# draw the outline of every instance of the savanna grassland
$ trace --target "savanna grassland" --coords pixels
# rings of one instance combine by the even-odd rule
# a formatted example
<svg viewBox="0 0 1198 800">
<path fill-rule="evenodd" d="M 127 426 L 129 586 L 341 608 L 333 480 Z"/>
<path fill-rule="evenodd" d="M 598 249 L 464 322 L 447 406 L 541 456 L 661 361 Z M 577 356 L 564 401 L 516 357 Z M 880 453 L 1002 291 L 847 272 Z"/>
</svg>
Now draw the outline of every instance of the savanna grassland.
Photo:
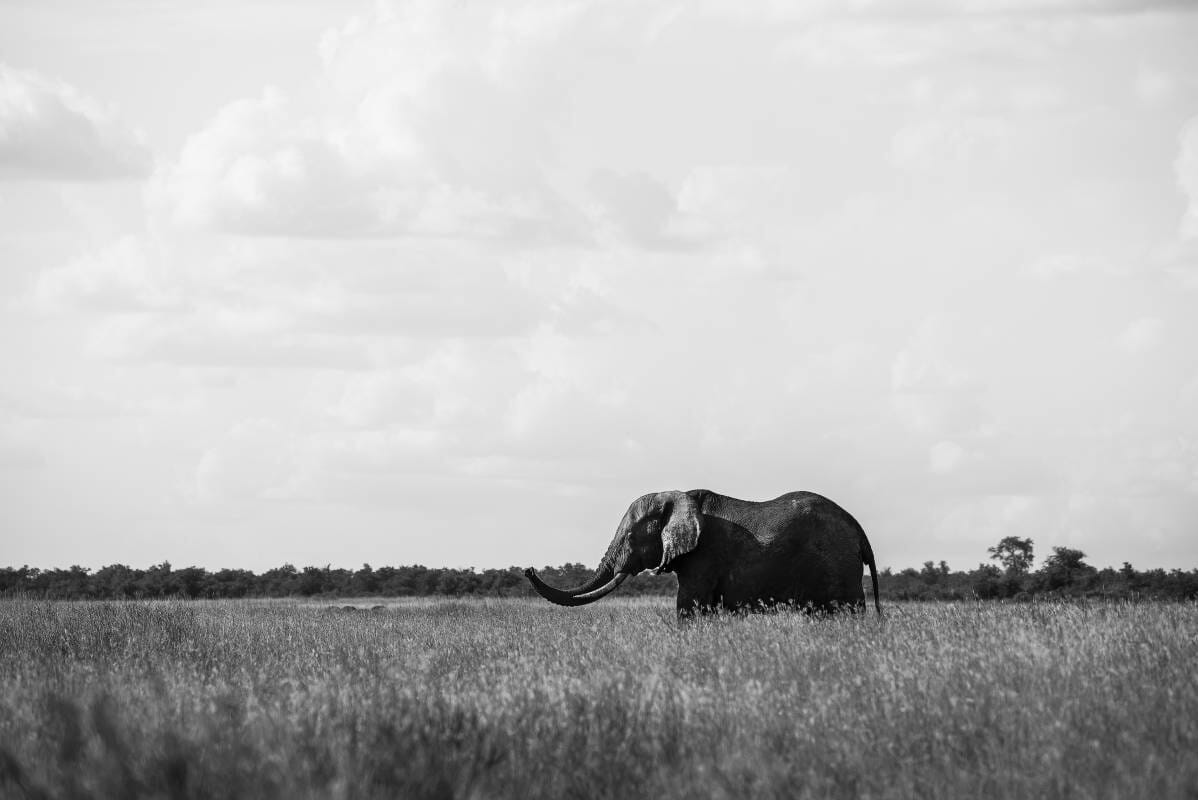
<svg viewBox="0 0 1198 800">
<path fill-rule="evenodd" d="M 871 615 L 818 620 L 790 613 L 708 619 L 680 626 L 663 599 L 602 603 L 577 610 L 518 600 L 412 602 L 353 612 L 280 601 L 51 602 L 15 599 L 0 603 L 0 796 L 56 797 L 941 797 L 1195 797 L 1198 786 L 1198 604 L 958 604 L 890 605 L 884 622 Z"/>
</svg>

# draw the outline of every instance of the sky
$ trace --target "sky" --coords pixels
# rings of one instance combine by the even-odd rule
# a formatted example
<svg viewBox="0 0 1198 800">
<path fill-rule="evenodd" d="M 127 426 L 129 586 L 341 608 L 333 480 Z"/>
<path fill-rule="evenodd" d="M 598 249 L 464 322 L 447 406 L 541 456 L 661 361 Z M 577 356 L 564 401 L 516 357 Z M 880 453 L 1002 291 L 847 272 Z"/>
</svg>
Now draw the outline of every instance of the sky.
<svg viewBox="0 0 1198 800">
<path fill-rule="evenodd" d="M 279 565 L 495 567 L 597 562 L 629 502 L 650 491 L 702 488 L 753 500 L 804 488 L 831 497 L 863 523 L 881 565 L 897 569 L 932 560 L 971 570 L 1003 536 L 1032 537 L 1040 560 L 1055 546 L 1082 549 L 1096 566 L 1198 567 L 1198 39 L 1198 4 L 1123 0 L 922 0 L 807 2 L 441 2 L 0 0 L 0 565 L 174 564 L 261 570 Z"/>
</svg>

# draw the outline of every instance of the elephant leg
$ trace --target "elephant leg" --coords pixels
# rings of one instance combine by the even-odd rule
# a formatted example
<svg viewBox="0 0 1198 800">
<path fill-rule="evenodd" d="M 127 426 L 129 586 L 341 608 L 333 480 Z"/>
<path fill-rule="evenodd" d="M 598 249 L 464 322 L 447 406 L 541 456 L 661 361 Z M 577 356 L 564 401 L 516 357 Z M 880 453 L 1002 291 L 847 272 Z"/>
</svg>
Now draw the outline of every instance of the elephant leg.
<svg viewBox="0 0 1198 800">
<path fill-rule="evenodd" d="M 679 574 L 679 588 L 677 598 L 677 612 L 679 619 L 687 619 L 699 614 L 711 613 L 716 610 L 719 604 L 716 595 L 716 586 L 714 582 L 689 580 L 685 580 L 683 576 Z"/>
<path fill-rule="evenodd" d="M 863 612 L 867 609 L 864 600 L 850 599 L 852 600 L 829 600 L 817 602 L 808 602 L 803 607 L 808 614 L 820 616 L 830 616 L 843 613 L 855 614 Z"/>
<path fill-rule="evenodd" d="M 708 613 L 712 610 L 711 606 L 694 599 L 684 600 L 680 594 L 677 603 L 677 615 L 679 620 L 687 620 Z"/>
</svg>

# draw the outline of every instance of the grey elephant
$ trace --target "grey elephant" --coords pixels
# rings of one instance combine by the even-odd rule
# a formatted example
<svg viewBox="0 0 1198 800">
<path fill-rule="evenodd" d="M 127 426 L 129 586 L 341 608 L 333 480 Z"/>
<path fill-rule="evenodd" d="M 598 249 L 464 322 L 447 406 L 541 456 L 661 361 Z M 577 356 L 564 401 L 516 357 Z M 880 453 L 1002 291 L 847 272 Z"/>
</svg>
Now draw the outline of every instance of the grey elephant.
<svg viewBox="0 0 1198 800">
<path fill-rule="evenodd" d="M 755 609 L 785 603 L 820 612 L 843 608 L 864 610 L 863 565 L 869 566 L 876 610 L 881 614 L 875 558 L 866 535 L 856 519 L 832 501 L 812 492 L 793 492 L 765 502 L 746 501 L 703 490 L 650 493 L 631 503 L 592 579 L 574 589 L 557 589 L 546 584 L 532 567 L 524 572 L 540 596 L 562 606 L 579 606 L 594 602 L 609 594 L 627 578 L 648 569 L 654 573 L 675 572 L 678 580 L 677 608 L 680 617 L 721 609 Z"/>
</svg>

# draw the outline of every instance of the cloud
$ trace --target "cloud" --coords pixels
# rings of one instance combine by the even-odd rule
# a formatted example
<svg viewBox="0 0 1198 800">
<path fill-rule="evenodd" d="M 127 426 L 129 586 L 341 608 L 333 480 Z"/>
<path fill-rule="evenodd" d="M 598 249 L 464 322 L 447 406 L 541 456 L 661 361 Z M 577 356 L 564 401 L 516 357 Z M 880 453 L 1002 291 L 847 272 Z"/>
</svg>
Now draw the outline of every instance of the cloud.
<svg viewBox="0 0 1198 800">
<path fill-rule="evenodd" d="M 552 186 L 544 166 L 554 158 L 547 125 L 566 98 L 560 75 L 535 69 L 537 55 L 555 46 L 554 35 L 570 24 L 571 13 L 529 9 L 510 14 L 418 3 L 395 12 L 381 7 L 371 20 L 356 19 L 322 39 L 325 95 L 316 110 L 303 110 L 274 88 L 228 105 L 186 143 L 178 158 L 156 172 L 148 196 L 158 215 L 182 227 L 254 235 L 333 237 L 407 236 L 460 237 L 523 242 L 572 240 L 578 237 L 576 210 Z"/>
<path fill-rule="evenodd" d="M 439 433 L 445 442 L 457 442 L 469 455 L 493 445 L 498 426 L 496 422 L 528 379 L 528 370 L 521 364 L 515 343 L 499 340 L 453 339 L 435 344 L 426 351 L 398 358 L 382 368 L 347 376 L 330 411 L 333 416 L 355 429 L 425 428 Z"/>
<path fill-rule="evenodd" d="M 0 410 L 6 410 L 15 416 L 29 420 L 73 420 L 113 418 L 131 413 L 132 409 L 129 405 L 101 392 L 85 386 L 69 384 L 59 381 L 51 383 L 23 383 L 18 385 L 10 379 L 9 385 L 0 386 Z"/>
<path fill-rule="evenodd" d="M 595 172 L 590 181 L 590 189 L 601 204 L 605 215 L 620 232 L 636 243 L 649 246 L 665 244 L 668 240 L 667 228 L 677 209 L 677 202 L 673 194 L 663 185 L 644 172 L 624 173 L 606 169 Z"/>
<path fill-rule="evenodd" d="M 910 430 L 924 434 L 955 435 L 978 433 L 987 419 L 982 404 L 982 385 L 964 365 L 969 362 L 969 350 L 974 343 L 971 339 L 969 327 L 959 314 L 936 313 L 924 318 L 904 348 L 897 353 L 891 367 L 892 404 L 899 418 Z"/>
<path fill-rule="evenodd" d="M 737 20 L 751 19 L 764 20 L 776 25 L 787 23 L 808 24 L 823 20 L 880 20 L 899 23 L 906 23 L 946 18 L 983 19 L 990 17 L 1008 17 L 1051 18 L 1081 15 L 1117 14 L 1190 9 L 1189 0 L 973 0 L 963 3 L 958 0 L 860 0 L 850 4 L 822 1 L 795 4 L 773 3 L 763 7 L 747 7 L 732 0 L 704 4 L 710 13 Z"/>
<path fill-rule="evenodd" d="M 125 126 L 113 112 L 65 83 L 0 64 L 0 179 L 96 181 L 138 178 L 148 175 L 151 165 L 151 155 L 142 137 Z"/>
<path fill-rule="evenodd" d="M 285 317 L 268 309 L 239 310 L 205 307 L 183 314 L 132 314 L 107 317 L 92 332 L 88 343 L 89 353 L 109 359 L 188 366 L 355 370 L 366 369 L 371 365 L 370 353 L 354 340 L 312 331 L 293 330 Z"/>
<path fill-rule="evenodd" d="M 15 420 L 7 420 L 0 416 L 0 473 L 21 471 L 38 470 L 47 466 L 47 460 L 38 442 L 36 431 L 30 430 L 30 426 Z"/>
<path fill-rule="evenodd" d="M 975 545 L 969 552 L 977 564 L 984 558 L 982 544 L 991 545 L 1007 535 L 1033 536 L 1037 551 L 1049 550 L 1047 542 L 1060 541 L 1060 513 L 1055 502 L 1051 499 L 1031 494 L 1015 493 L 996 493 L 984 496 L 953 496 L 935 503 L 927 514 L 927 535 L 937 542 L 936 550 L 943 552 L 966 535 Z M 954 568 L 968 568 L 968 565 L 953 563 Z"/>
<path fill-rule="evenodd" d="M 755 7 L 414 3 L 372 12 L 324 36 L 314 85 L 243 86 L 155 171 L 144 196 L 150 219 L 106 245 L 91 229 L 83 252 L 33 276 L 15 330 L 27 320 L 36 360 L 13 374 L 69 375 L 131 412 L 103 424 L 72 417 L 45 456 L 53 469 L 71 448 L 126 459 L 129 485 L 184 486 L 197 514 L 240 514 L 265 553 L 326 540 L 330 523 L 403 558 L 520 560 L 512 546 L 560 560 L 595 557 L 585 537 L 605 538 L 629 498 L 656 488 L 703 486 L 755 499 L 802 487 L 823 491 L 852 509 L 897 559 L 981 557 L 985 546 L 1026 526 L 1085 539 L 1086 497 L 1115 496 L 1121 480 L 1174 499 L 1195 484 L 1193 436 L 1167 447 L 1188 413 L 1097 447 L 1094 440 L 1127 418 L 1159 419 L 1162 400 L 1193 373 L 1187 295 L 1131 266 L 1177 218 L 1160 131 L 1175 128 L 1182 91 L 1144 103 L 1130 83 L 1142 58 L 1179 77 L 1183 59 L 1157 42 L 1177 19 L 1093 20 L 1110 3 L 1056 3 L 1047 15 L 1018 2 L 859 4 L 807 5 L 776 20 Z M 13 391 L 12 407 L 78 414 L 91 400 Z M 1193 235 L 1160 253 L 1161 268 L 1193 275 Z M 1198 193 L 1188 133 L 1177 151 L 1177 180 L 1188 201 Z M 443 531 L 495 531 L 450 553 Z M 24 233 L 0 245 L 18 255 L 43 246 Z M 359 551 L 339 536 L 319 563 Z M 38 254 L 40 265 L 77 246 L 65 239 Z M 112 494 L 126 515 L 144 499 Z M 522 527 L 531 505 L 549 524 Z"/>
<path fill-rule="evenodd" d="M 43 271 L 37 277 L 28 300 L 38 309 L 48 311 L 80 310 L 113 312 L 141 310 L 161 310 L 179 306 L 182 300 L 182 286 L 173 282 L 166 266 L 167 254 L 153 241 L 144 237 L 124 236 L 99 250 L 78 258 L 64 266 Z"/>
<path fill-rule="evenodd" d="M 833 205 L 835 198 L 812 190 L 812 176 L 799 167 L 787 164 L 730 164 L 718 165 L 698 164 L 689 169 L 678 194 L 678 219 L 674 224 L 692 240 L 723 244 L 729 240 L 762 242 L 763 238 L 799 216 L 816 214 L 826 205 Z"/>
<path fill-rule="evenodd" d="M 511 464 L 512 443 L 502 420 L 528 377 L 511 343 L 457 340 L 438 344 L 426 353 L 394 358 L 387 366 L 355 372 L 322 372 L 303 397 L 281 399 L 294 413 L 238 421 L 207 448 L 194 469 L 194 497 L 214 505 L 229 499 L 243 504 L 283 500 L 323 503 L 407 504 L 409 513 L 435 512 L 428 497 L 396 490 L 396 479 L 442 482 L 506 477 L 487 471 L 498 463 Z M 536 471 L 552 473 L 543 463 Z"/>
<path fill-rule="evenodd" d="M 1192 239 L 1198 238 L 1198 117 L 1193 117 L 1184 126 L 1180 135 L 1180 150 L 1175 165 L 1177 181 L 1188 203 L 1181 222 L 1181 234 L 1183 238 Z"/>
<path fill-rule="evenodd" d="M 276 421 L 268 419 L 250 419 L 236 424 L 202 454 L 195 471 L 194 497 L 204 503 L 253 500 L 279 500 L 294 496 L 294 486 L 297 480 L 295 469 L 298 451 L 294 436 Z"/>
<path fill-rule="evenodd" d="M 416 269 L 408 276 L 396 275 L 390 287 L 378 286 L 371 292 L 348 274 L 343 282 L 324 287 L 328 301 L 323 307 L 313 307 L 302 313 L 298 322 L 301 326 L 346 333 L 431 339 L 450 337 L 481 338 L 499 338 L 516 336 L 526 333 L 553 313 L 543 297 L 512 280 L 498 265 L 475 262 L 472 257 L 434 273 Z"/>
<path fill-rule="evenodd" d="M 1183 286 L 1189 289 L 1198 289 L 1198 235 L 1168 242 L 1156 248 L 1152 254 L 1152 263 L 1174 278 Z"/>
<path fill-rule="evenodd" d="M 401 369 L 393 371 L 377 370 L 355 376 L 345 385 L 340 399 L 330 412 L 336 417 L 352 428 L 380 428 L 400 419 L 415 424 L 428 424 L 434 419 L 437 401 L 435 388 L 422 384 L 407 371 Z"/>
<path fill-rule="evenodd" d="M 1141 64 L 1137 71 L 1134 86 L 1136 94 L 1142 102 L 1152 105 L 1166 104 L 1173 96 L 1176 90 L 1176 82 L 1172 75 L 1167 72 L 1145 65 Z"/>
<path fill-rule="evenodd" d="M 969 117 L 925 119 L 905 125 L 896 132 L 891 144 L 891 161 L 900 169 L 916 172 L 938 172 L 947 169 L 960 169 L 979 162 L 990 164 L 1009 158 L 1011 147 L 1010 140 L 1012 135 L 1009 123 L 1001 119 L 976 116 Z"/>
<path fill-rule="evenodd" d="M 1163 320 L 1156 318 L 1142 318 L 1131 323 L 1118 335 L 1117 342 L 1120 349 L 1127 354 L 1140 354 L 1154 349 L 1161 340 L 1165 326 Z"/>
<path fill-rule="evenodd" d="M 1077 253 L 1067 252 L 1049 254 L 1035 258 L 1025 265 L 1021 270 L 1023 274 L 1038 280 L 1047 281 L 1085 274 L 1100 268 L 1100 264 L 1093 259 Z"/>
<path fill-rule="evenodd" d="M 224 243 L 144 235 L 122 237 L 61 267 L 38 273 L 24 303 L 37 312 L 61 315 L 82 312 L 89 316 L 88 353 L 110 359 L 187 365 L 362 369 L 369 365 L 368 355 L 337 328 L 335 313 L 331 324 L 319 324 L 331 307 L 344 303 L 342 295 L 293 260 L 289 274 L 280 274 L 271 249 L 240 248 Z"/>
<path fill-rule="evenodd" d="M 156 234 L 123 237 L 59 267 L 37 273 L 22 303 L 38 313 L 63 317 L 82 312 L 89 328 L 88 353 L 110 359 L 186 365 L 341 369 L 354 370 L 378 368 L 378 355 L 405 341 L 420 349 L 447 338 L 504 339 L 524 335 L 546 322 L 570 329 L 574 335 L 589 335 L 636 322 L 619 307 L 585 287 L 547 280 L 559 268 L 552 263 L 537 265 L 532 272 L 522 272 L 517 262 L 477 251 L 472 244 L 418 241 L 403 245 L 345 241 L 237 239 Z"/>
<path fill-rule="evenodd" d="M 950 441 L 940 441 L 931 447 L 929 453 L 929 470 L 934 474 L 945 474 L 953 472 L 961 462 L 965 455 L 965 450 L 957 443 Z"/>
</svg>

